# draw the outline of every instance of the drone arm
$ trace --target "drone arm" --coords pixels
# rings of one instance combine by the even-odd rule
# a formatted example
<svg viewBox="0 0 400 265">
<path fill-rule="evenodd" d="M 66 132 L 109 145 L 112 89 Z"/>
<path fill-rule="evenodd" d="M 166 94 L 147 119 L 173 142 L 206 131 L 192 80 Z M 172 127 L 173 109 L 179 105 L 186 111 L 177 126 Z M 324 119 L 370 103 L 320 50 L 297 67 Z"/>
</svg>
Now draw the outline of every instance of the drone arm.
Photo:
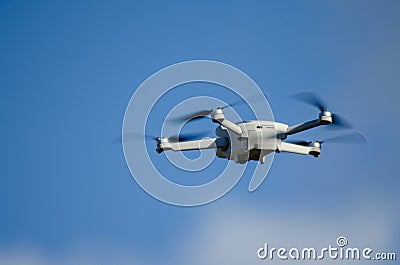
<svg viewBox="0 0 400 265">
<path fill-rule="evenodd" d="M 160 153 L 164 151 L 170 150 L 175 151 L 198 150 L 203 149 L 212 149 L 219 148 L 224 149 L 228 148 L 229 144 L 228 139 L 226 138 L 210 138 L 199 140 L 192 141 L 176 142 L 169 142 L 167 138 L 164 138 L 159 140 L 159 142 L 157 146 L 157 152 Z"/>
<path fill-rule="evenodd" d="M 213 121 L 218 123 L 220 124 L 229 130 L 233 132 L 238 135 L 241 135 L 243 132 L 241 128 L 236 124 L 228 120 L 226 120 L 223 112 L 222 109 L 215 109 L 217 110 L 213 111 L 212 116 Z"/>
<path fill-rule="evenodd" d="M 278 151 L 281 152 L 286 152 L 300 154 L 306 155 L 309 154 L 314 156 L 317 157 L 320 155 L 320 147 L 312 146 L 305 146 L 289 143 L 285 142 L 281 142 L 280 146 L 278 147 Z"/>
<path fill-rule="evenodd" d="M 242 129 L 237 125 L 228 120 L 224 119 L 225 120 L 219 121 L 217 122 L 219 123 L 226 128 L 231 131 L 235 133 L 236 134 L 241 135 L 242 133 Z"/>
<path fill-rule="evenodd" d="M 294 134 L 307 130 L 311 129 L 318 126 L 322 125 L 320 119 L 317 119 L 310 121 L 299 124 L 292 126 L 290 126 L 287 130 L 286 135 L 290 135 Z"/>
<path fill-rule="evenodd" d="M 302 146 L 300 145 L 283 142 L 282 141 L 279 151 L 282 152 L 288 152 L 292 153 L 301 154 L 307 155 L 309 153 L 310 149 L 310 148 L 306 146 Z"/>
<path fill-rule="evenodd" d="M 296 125 L 292 126 L 287 129 L 286 135 L 289 135 L 297 133 L 319 126 L 332 124 L 333 121 L 332 117 L 332 113 L 331 113 L 327 111 L 323 111 L 319 114 L 319 118 L 311 121 L 306 122 Z"/>
</svg>

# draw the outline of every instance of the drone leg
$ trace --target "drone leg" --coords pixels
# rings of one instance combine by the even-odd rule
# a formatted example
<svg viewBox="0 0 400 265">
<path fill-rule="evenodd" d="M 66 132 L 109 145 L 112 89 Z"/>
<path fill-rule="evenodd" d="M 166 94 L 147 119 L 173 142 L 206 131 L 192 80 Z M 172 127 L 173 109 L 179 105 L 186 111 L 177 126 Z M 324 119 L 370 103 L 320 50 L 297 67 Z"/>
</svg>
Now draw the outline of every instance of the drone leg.
<svg viewBox="0 0 400 265">
<path fill-rule="evenodd" d="M 167 137 L 162 139 L 158 140 L 157 148 L 157 152 L 160 153 L 164 151 L 170 150 L 175 151 L 198 150 L 203 149 L 213 149 L 218 148 L 225 149 L 229 147 L 229 142 L 227 138 L 208 138 L 200 140 L 180 142 L 169 142 Z"/>
</svg>

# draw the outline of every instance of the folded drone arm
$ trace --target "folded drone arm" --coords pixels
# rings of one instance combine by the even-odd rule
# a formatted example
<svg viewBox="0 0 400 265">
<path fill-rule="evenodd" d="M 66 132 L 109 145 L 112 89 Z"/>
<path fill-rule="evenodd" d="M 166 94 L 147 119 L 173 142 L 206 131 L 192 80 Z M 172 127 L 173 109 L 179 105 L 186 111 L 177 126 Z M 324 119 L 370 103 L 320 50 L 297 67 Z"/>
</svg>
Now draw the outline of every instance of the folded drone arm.
<svg viewBox="0 0 400 265">
<path fill-rule="evenodd" d="M 191 141 L 177 142 L 169 142 L 167 138 L 163 138 L 163 139 L 158 140 L 157 148 L 157 152 L 160 153 L 164 151 L 170 150 L 175 151 L 198 150 L 203 149 L 209 149 L 220 148 L 224 149 L 228 148 L 229 144 L 228 139 L 226 138 L 208 138 L 200 140 Z"/>
</svg>

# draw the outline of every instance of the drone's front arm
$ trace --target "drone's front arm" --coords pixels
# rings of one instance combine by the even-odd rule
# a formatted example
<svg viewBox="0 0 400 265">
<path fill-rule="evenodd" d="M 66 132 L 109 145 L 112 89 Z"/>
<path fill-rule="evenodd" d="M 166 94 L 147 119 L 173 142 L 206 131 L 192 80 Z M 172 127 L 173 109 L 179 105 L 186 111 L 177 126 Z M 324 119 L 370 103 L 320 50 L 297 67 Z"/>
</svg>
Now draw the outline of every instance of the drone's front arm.
<svg viewBox="0 0 400 265">
<path fill-rule="evenodd" d="M 228 148 L 229 144 L 229 142 L 227 138 L 208 138 L 200 140 L 191 141 L 177 142 L 170 142 L 169 143 L 168 138 L 163 138 L 158 140 L 157 148 L 157 152 L 160 153 L 164 151 L 170 150 L 175 151 L 198 150 L 203 149 L 212 149 L 219 148 L 224 149 Z"/>
<path fill-rule="evenodd" d="M 316 144 L 312 146 L 305 146 L 289 143 L 285 142 L 281 142 L 278 146 L 278 152 L 286 152 L 300 154 L 306 155 L 309 154 L 314 156 L 317 157 L 320 155 L 320 145 L 318 144 Z"/>
</svg>

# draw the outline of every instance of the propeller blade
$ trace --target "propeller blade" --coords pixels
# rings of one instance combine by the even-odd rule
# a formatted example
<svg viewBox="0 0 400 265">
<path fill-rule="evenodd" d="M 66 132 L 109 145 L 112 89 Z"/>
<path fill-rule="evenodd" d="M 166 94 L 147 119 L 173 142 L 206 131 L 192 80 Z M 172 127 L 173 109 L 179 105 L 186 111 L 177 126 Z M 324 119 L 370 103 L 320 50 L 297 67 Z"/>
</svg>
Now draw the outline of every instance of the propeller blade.
<svg viewBox="0 0 400 265">
<path fill-rule="evenodd" d="M 367 141 L 367 139 L 365 135 L 364 135 L 360 132 L 355 132 L 351 133 L 329 138 L 322 141 L 318 141 L 322 144 L 323 143 L 366 143 Z"/>
<path fill-rule="evenodd" d="M 207 118 L 209 118 L 207 116 L 214 110 L 201 110 L 203 111 L 199 111 L 173 119 L 170 121 L 177 123 L 189 122 L 200 119 Z M 242 99 L 235 101 L 220 108 L 223 109 L 235 106 L 246 104 L 246 103 L 247 102 Z M 257 96 L 253 96 L 247 99 L 247 101 L 260 100 L 265 98 L 259 96 L 258 94 Z M 262 92 L 267 100 L 268 100 L 268 95 L 266 92 Z"/>
<path fill-rule="evenodd" d="M 334 126 L 328 126 L 331 128 L 341 128 L 350 129 L 354 128 L 354 126 L 344 118 L 341 116 L 335 113 L 333 114 L 332 115 L 332 125 Z"/>
<path fill-rule="evenodd" d="M 316 93 L 310 90 L 308 91 L 304 91 L 288 95 L 298 100 L 315 107 L 319 109 L 321 112 L 327 110 L 327 106 L 316 94 Z"/>
<path fill-rule="evenodd" d="M 329 138 L 325 139 L 326 140 L 316 141 L 321 144 L 326 143 L 366 143 L 367 139 L 365 135 L 358 131 Z M 311 143 L 310 141 L 300 140 L 290 140 L 286 141 L 286 142 L 299 145 L 307 146 Z"/>
<path fill-rule="evenodd" d="M 187 141 L 192 140 L 198 138 L 202 138 L 210 133 L 212 131 L 207 131 L 205 132 L 196 132 L 184 134 L 175 135 L 167 138 L 169 141 L 174 142 Z M 157 140 L 158 137 L 151 135 L 146 135 L 136 132 L 127 132 L 129 133 L 125 133 L 125 138 L 124 136 L 125 142 L 127 142 L 138 141 L 143 139 L 143 137 L 147 140 Z M 122 136 L 120 136 L 114 140 L 113 143 L 121 143 L 122 141 Z"/>
<path fill-rule="evenodd" d="M 125 138 L 125 142 L 129 142 L 136 141 L 143 139 L 143 137 L 147 140 L 156 140 L 157 137 L 155 136 L 145 134 L 147 135 L 145 135 L 141 133 L 135 132 L 127 132 L 123 135 L 125 135 L 124 140 Z M 122 135 L 118 137 L 112 142 L 115 143 L 122 143 Z"/>
<path fill-rule="evenodd" d="M 197 138 L 202 138 L 206 136 L 206 135 L 210 133 L 210 131 L 205 131 L 207 132 L 198 132 L 183 134 L 176 135 L 174 136 L 168 137 L 168 140 L 172 142 L 181 142 L 193 140 Z"/>
<path fill-rule="evenodd" d="M 221 109 L 225 109 L 225 108 L 237 106 L 247 104 L 245 100 L 242 97 L 241 99 L 233 102 L 222 107 L 221 108 Z M 258 95 L 247 98 L 249 99 L 246 100 L 251 102 L 252 101 L 265 99 L 259 95 Z M 263 94 L 266 99 L 269 100 L 269 97 L 267 93 L 263 91 L 262 92 Z"/>
<path fill-rule="evenodd" d="M 196 120 L 204 118 L 208 118 L 207 116 L 213 111 L 211 110 L 204 110 L 196 112 L 186 115 L 170 120 L 177 123 L 182 123 L 187 121 L 190 122 L 194 120 Z"/>
</svg>

